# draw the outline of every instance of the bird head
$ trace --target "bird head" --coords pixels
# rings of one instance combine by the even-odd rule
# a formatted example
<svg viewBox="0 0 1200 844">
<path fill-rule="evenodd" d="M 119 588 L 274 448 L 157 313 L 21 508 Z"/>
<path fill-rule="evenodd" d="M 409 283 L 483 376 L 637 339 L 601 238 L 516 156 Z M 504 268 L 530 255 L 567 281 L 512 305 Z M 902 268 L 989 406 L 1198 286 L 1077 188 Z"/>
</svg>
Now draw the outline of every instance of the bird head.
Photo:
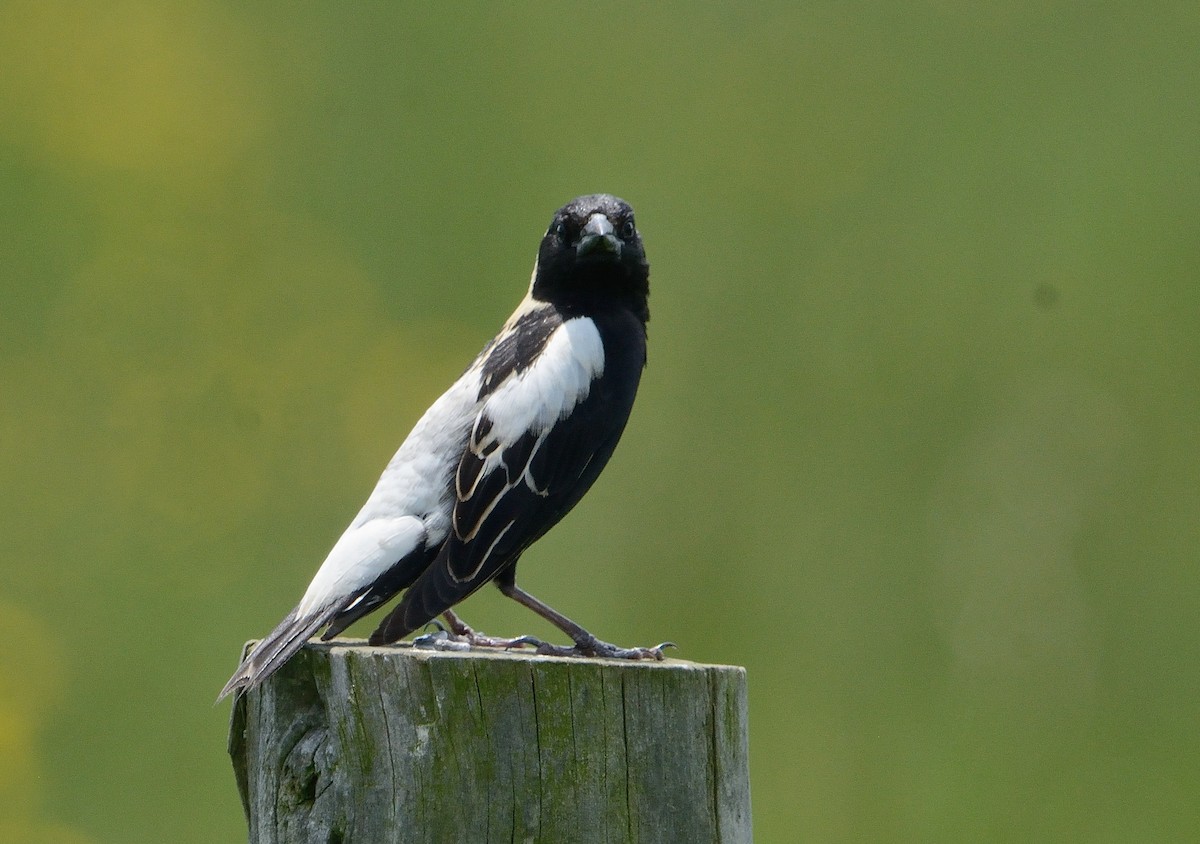
<svg viewBox="0 0 1200 844">
<path fill-rule="evenodd" d="M 607 193 L 577 197 L 556 212 L 540 245 L 533 283 L 533 297 L 543 301 L 566 303 L 584 300 L 597 303 L 606 300 L 618 303 L 627 300 L 639 310 L 644 310 L 648 289 L 649 267 L 641 238 L 635 223 L 633 209 L 622 200 Z"/>
</svg>

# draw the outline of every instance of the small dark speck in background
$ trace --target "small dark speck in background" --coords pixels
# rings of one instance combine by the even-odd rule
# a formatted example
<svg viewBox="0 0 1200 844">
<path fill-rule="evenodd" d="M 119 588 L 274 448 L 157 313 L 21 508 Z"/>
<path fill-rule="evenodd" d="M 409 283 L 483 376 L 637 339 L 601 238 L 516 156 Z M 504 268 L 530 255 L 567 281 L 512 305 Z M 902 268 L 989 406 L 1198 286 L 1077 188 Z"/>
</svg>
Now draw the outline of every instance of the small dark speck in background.
<svg viewBox="0 0 1200 844">
<path fill-rule="evenodd" d="M 1040 309 L 1044 311 L 1050 310 L 1056 307 L 1059 301 L 1060 295 L 1058 290 L 1054 285 L 1043 282 L 1035 286 L 1033 293 L 1033 300 L 1035 305 Z"/>
</svg>

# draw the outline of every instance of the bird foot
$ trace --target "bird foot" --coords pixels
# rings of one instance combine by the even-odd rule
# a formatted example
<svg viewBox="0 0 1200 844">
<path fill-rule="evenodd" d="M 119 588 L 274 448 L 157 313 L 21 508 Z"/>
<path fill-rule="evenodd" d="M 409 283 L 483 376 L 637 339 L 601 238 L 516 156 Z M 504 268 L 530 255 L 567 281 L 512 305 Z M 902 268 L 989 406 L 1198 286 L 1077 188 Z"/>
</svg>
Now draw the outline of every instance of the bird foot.
<svg viewBox="0 0 1200 844">
<path fill-rule="evenodd" d="M 597 657 L 613 659 L 638 660 L 650 659 L 660 661 L 664 659 L 663 649 L 676 647 L 674 642 L 664 642 L 652 648 L 641 647 L 631 648 L 622 648 L 594 638 L 579 641 L 573 646 L 559 646 L 535 640 L 531 637 L 523 637 L 537 647 L 536 653 L 540 655 L 576 657 Z"/>
<path fill-rule="evenodd" d="M 455 615 L 448 612 L 444 615 L 449 625 L 449 630 L 436 620 L 431 622 L 437 629 L 433 632 L 413 638 L 414 647 L 452 651 L 468 651 L 472 648 L 511 649 L 528 646 L 537 646 L 541 644 L 540 640 L 527 636 L 508 638 L 487 636 L 476 631 Z"/>
<path fill-rule="evenodd" d="M 674 642 L 664 642 L 654 647 L 622 648 L 600 640 L 586 631 L 577 636 L 574 646 L 562 646 L 550 644 L 530 635 L 508 638 L 491 637 L 477 632 L 450 610 L 441 615 L 447 623 L 445 627 L 437 619 L 430 623 L 437 628 L 434 632 L 413 638 L 414 647 L 454 651 L 467 651 L 474 647 L 508 650 L 525 647 L 534 647 L 538 655 L 566 657 L 596 657 L 614 659 L 663 661 L 665 649 L 678 647 Z"/>
</svg>

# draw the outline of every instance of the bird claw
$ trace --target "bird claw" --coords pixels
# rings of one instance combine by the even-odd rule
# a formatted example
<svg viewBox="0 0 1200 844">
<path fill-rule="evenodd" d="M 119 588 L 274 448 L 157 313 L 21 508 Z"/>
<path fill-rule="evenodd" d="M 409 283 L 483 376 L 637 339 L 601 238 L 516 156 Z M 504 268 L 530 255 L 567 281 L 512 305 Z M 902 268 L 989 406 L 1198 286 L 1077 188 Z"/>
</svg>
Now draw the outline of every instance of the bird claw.
<svg viewBox="0 0 1200 844">
<path fill-rule="evenodd" d="M 530 647 L 539 648 L 545 645 L 543 641 L 531 635 L 525 635 L 508 640 L 504 646 L 507 651 L 516 648 L 529 646 Z"/>
</svg>

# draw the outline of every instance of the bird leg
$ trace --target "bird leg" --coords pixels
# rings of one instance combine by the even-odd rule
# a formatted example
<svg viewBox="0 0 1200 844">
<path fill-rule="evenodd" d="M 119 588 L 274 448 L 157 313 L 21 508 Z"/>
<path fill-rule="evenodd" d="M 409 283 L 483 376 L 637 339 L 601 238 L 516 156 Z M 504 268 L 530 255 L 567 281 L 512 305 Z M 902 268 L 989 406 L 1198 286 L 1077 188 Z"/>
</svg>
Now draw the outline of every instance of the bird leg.
<svg viewBox="0 0 1200 844">
<path fill-rule="evenodd" d="M 621 659 L 652 659 L 661 661 L 664 657 L 662 652 L 664 648 L 677 646 L 671 642 L 665 642 L 653 648 L 621 648 L 602 641 L 579 625 L 511 582 L 500 581 L 498 585 L 501 592 L 539 615 L 561 630 L 574 641 L 574 647 L 557 646 L 537 640 L 530 636 L 522 637 L 523 644 L 537 644 L 537 654 L 557 656 L 588 656 Z"/>
</svg>

